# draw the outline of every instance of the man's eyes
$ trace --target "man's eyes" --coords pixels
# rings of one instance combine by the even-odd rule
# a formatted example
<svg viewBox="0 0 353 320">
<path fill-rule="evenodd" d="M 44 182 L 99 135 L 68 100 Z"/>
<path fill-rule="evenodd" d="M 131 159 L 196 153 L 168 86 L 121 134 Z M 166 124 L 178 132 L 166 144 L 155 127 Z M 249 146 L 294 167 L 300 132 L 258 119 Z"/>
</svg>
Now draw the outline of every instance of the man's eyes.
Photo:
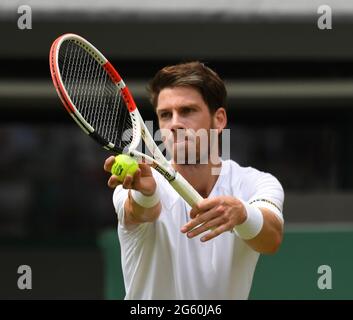
<svg viewBox="0 0 353 320">
<path fill-rule="evenodd" d="M 165 119 L 171 117 L 171 113 L 169 112 L 162 112 L 164 113 L 160 113 L 160 115 L 159 115 L 161 119 Z"/>
<path fill-rule="evenodd" d="M 192 108 L 184 108 L 179 111 L 180 116 L 181 115 L 187 115 L 197 110 L 194 109 Z M 163 119 L 167 119 L 172 117 L 172 112 L 161 112 L 159 115 L 160 118 Z"/>
<path fill-rule="evenodd" d="M 192 112 L 194 110 L 190 108 L 186 108 L 182 110 L 182 114 L 187 114 Z"/>
</svg>

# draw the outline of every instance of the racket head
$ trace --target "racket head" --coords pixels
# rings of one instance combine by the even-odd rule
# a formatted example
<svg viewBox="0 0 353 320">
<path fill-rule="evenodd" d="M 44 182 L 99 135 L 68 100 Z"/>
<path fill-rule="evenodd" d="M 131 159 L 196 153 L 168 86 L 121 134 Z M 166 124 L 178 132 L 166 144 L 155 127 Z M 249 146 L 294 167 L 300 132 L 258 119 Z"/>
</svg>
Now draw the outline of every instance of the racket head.
<svg viewBox="0 0 353 320">
<path fill-rule="evenodd" d="M 150 162 L 152 166 L 168 180 L 176 191 L 192 206 L 203 199 L 198 193 L 182 176 L 177 174 L 158 148 L 140 116 L 132 95 L 119 74 L 101 52 L 85 39 L 75 34 L 64 34 L 55 40 L 50 48 L 49 60 L 52 79 L 57 92 L 65 108 L 84 132 L 92 137 L 104 147 L 117 153 L 126 153 L 138 158 L 143 158 Z M 142 138 L 153 157 L 148 156 L 136 150 Z M 123 136 L 127 132 L 127 137 Z"/>
<path fill-rule="evenodd" d="M 92 137 L 106 149 L 119 153 L 126 153 L 130 150 L 137 148 L 141 139 L 141 127 L 135 102 L 128 88 L 117 71 L 98 49 L 85 39 L 78 35 L 69 33 L 58 37 L 53 43 L 50 50 L 49 61 L 52 80 L 58 94 L 65 108 L 84 132 Z"/>
</svg>

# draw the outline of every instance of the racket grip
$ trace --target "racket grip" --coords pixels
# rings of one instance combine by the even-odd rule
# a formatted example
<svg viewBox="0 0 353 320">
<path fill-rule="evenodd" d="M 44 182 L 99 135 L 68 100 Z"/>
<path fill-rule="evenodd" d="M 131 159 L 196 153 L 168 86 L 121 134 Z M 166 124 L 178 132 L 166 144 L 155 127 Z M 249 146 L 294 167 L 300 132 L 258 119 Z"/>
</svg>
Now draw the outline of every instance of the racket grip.
<svg viewBox="0 0 353 320">
<path fill-rule="evenodd" d="M 176 172 L 175 179 L 169 182 L 172 186 L 187 203 L 192 207 L 193 207 L 204 199 L 202 197 L 192 186 L 180 173 Z"/>
</svg>

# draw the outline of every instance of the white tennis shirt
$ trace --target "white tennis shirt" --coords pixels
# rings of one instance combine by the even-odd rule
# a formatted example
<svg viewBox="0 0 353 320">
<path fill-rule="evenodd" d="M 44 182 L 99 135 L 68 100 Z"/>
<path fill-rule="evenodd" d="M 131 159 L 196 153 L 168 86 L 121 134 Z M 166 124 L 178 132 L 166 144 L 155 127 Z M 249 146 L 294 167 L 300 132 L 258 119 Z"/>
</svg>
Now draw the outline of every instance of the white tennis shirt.
<svg viewBox="0 0 353 320">
<path fill-rule="evenodd" d="M 211 300 L 222 299 L 247 299 L 249 294 L 256 265 L 260 254 L 251 248 L 233 233 L 226 232 L 211 240 L 204 243 L 200 241 L 202 234 L 191 239 L 184 234 L 180 232 L 180 228 L 190 220 L 189 213 L 191 209 L 162 176 L 157 171 L 153 170 L 161 200 L 162 209 L 159 217 L 154 223 L 145 223 L 135 226 L 129 231 L 124 225 L 124 203 L 127 197 L 127 191 L 120 186 L 115 189 L 113 196 L 113 202 L 119 220 L 118 232 L 121 249 L 121 260 L 126 293 L 125 299 L 207 299 Z M 242 167 L 232 160 L 222 161 L 221 173 L 208 198 L 223 195 L 230 195 L 258 206 L 270 209 L 283 221 L 282 212 L 284 196 L 282 187 L 278 180 L 270 174 L 262 172 L 250 167 Z"/>
</svg>

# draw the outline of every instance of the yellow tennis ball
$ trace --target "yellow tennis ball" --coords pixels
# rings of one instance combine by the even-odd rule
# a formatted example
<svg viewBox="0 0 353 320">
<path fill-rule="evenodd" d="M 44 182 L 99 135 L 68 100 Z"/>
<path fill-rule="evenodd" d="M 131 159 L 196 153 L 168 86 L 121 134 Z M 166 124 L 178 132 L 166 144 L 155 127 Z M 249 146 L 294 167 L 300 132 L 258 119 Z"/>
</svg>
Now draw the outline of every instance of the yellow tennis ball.
<svg viewBox="0 0 353 320">
<path fill-rule="evenodd" d="M 131 175 L 132 177 L 139 167 L 137 161 L 133 158 L 127 155 L 121 154 L 115 157 L 115 162 L 112 167 L 111 169 L 111 173 L 116 176 L 117 176 L 119 181 L 123 182 L 126 176 L 127 175 Z"/>
</svg>

